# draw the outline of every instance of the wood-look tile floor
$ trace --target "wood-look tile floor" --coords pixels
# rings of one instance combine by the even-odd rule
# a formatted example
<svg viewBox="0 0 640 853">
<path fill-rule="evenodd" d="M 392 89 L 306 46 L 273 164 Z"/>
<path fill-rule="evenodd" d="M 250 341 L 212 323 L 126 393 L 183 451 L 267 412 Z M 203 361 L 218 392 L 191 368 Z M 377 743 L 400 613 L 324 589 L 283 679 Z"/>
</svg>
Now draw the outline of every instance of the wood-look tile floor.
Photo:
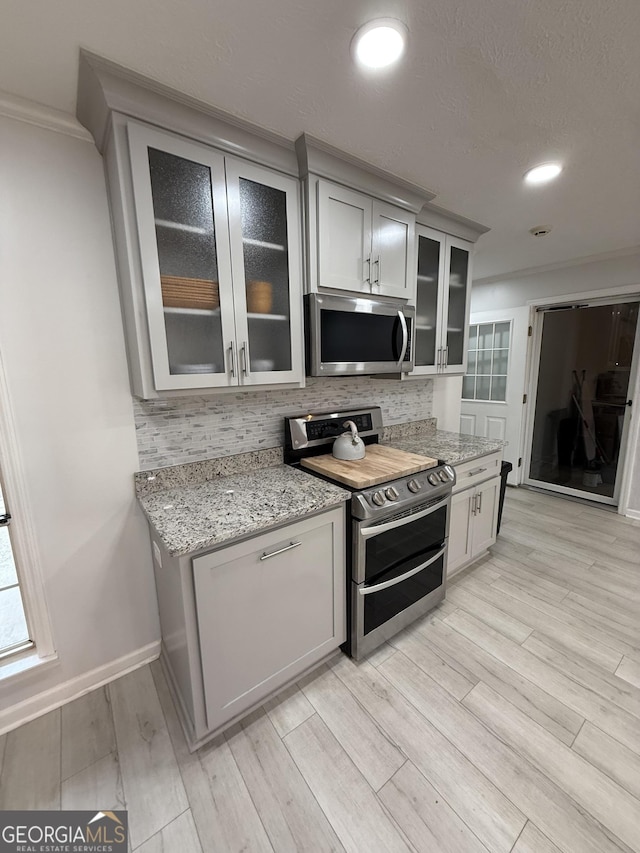
<svg viewBox="0 0 640 853">
<path fill-rule="evenodd" d="M 342 655 L 197 753 L 188 753 L 161 669 L 156 662 L 0 738 L 0 808 L 128 808 L 132 849 L 146 853 L 232 853 L 242 851 L 428 851 L 432 853 L 607 853 L 640 850 L 640 525 L 603 510 L 525 490 L 508 490 L 501 534 L 489 558 L 453 579 L 444 604 L 358 665 Z"/>
</svg>

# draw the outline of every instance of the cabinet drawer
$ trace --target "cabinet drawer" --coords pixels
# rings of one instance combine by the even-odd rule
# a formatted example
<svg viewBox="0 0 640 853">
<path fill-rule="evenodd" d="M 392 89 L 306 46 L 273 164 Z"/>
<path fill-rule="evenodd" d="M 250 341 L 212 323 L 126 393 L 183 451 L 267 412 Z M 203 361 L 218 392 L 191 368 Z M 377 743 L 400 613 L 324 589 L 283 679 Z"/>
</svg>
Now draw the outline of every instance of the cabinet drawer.
<svg viewBox="0 0 640 853">
<path fill-rule="evenodd" d="M 342 506 L 337 509 L 193 560 L 194 580 L 208 728 L 214 730 L 260 701 L 340 645 L 345 639 L 344 608 L 344 511 Z"/>
<path fill-rule="evenodd" d="M 453 490 L 453 495 L 499 474 L 500 474 L 502 458 L 502 450 L 469 461 L 458 465 L 454 466 L 456 474 L 456 484 Z"/>
</svg>

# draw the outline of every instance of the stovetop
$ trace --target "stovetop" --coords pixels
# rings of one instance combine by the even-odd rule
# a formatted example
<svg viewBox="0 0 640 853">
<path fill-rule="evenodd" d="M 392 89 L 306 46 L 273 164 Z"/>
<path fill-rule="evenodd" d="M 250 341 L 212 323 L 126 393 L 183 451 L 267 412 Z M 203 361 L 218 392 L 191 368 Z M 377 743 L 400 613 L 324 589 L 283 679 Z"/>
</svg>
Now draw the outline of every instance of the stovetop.
<svg viewBox="0 0 640 853">
<path fill-rule="evenodd" d="M 336 437 L 346 431 L 344 424 L 348 419 L 354 421 L 365 444 L 380 443 L 383 428 L 381 410 L 378 406 L 348 411 L 328 411 L 302 414 L 285 418 L 284 462 L 288 464 L 299 465 L 302 458 L 328 453 Z M 387 516 L 442 497 L 450 493 L 455 481 L 455 471 L 447 464 L 439 460 L 438 465 L 417 473 L 393 478 L 367 489 L 356 489 L 340 484 L 353 492 L 351 507 L 352 516 L 358 519 L 367 519 Z M 332 477 L 313 473 L 330 482 L 337 482 Z"/>
</svg>

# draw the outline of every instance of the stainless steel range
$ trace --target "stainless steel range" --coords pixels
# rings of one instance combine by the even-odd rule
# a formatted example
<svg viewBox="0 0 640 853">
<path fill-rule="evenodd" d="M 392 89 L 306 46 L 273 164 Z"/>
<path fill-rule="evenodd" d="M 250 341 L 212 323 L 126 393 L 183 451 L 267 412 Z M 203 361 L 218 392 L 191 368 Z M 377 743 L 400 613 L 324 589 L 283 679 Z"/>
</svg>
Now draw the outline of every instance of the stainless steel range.
<svg viewBox="0 0 640 853">
<path fill-rule="evenodd" d="M 347 608 L 348 618 L 346 652 L 356 659 L 361 658 L 444 599 L 446 588 L 446 564 L 451 492 L 456 475 L 449 465 L 439 462 L 428 469 L 401 476 L 392 476 L 365 489 L 352 487 L 347 547 Z M 336 437 L 345 432 L 345 421 L 353 421 L 366 445 L 378 444 L 382 434 L 381 410 L 377 407 L 352 411 L 311 413 L 285 418 L 285 462 L 296 466 L 309 457 L 328 453 Z M 332 476 L 324 477 L 349 489 L 344 481 Z"/>
</svg>

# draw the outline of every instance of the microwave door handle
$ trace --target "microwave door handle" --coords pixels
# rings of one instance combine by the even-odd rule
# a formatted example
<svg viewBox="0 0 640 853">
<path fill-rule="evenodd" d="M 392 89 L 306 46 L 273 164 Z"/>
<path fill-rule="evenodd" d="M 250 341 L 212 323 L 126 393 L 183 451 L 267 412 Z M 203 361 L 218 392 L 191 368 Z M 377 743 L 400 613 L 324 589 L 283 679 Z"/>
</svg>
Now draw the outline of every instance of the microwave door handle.
<svg viewBox="0 0 640 853">
<path fill-rule="evenodd" d="M 428 567 L 442 557 L 446 551 L 447 547 L 445 544 L 434 556 L 424 563 L 396 578 L 368 587 L 364 587 L 359 588 L 360 595 L 366 595 L 378 592 L 395 585 L 399 584 Z"/>
<path fill-rule="evenodd" d="M 400 354 L 398 361 L 398 367 L 401 368 L 403 363 L 407 348 L 408 344 L 408 332 L 406 320 L 405 316 L 402 310 L 398 309 L 398 315 L 402 329 L 403 341 L 402 346 Z"/>
<path fill-rule="evenodd" d="M 448 495 L 429 508 L 406 517 L 400 521 L 392 521 L 361 529 L 360 535 L 364 540 L 414 522 L 421 519 L 446 506 L 450 499 Z"/>
</svg>

